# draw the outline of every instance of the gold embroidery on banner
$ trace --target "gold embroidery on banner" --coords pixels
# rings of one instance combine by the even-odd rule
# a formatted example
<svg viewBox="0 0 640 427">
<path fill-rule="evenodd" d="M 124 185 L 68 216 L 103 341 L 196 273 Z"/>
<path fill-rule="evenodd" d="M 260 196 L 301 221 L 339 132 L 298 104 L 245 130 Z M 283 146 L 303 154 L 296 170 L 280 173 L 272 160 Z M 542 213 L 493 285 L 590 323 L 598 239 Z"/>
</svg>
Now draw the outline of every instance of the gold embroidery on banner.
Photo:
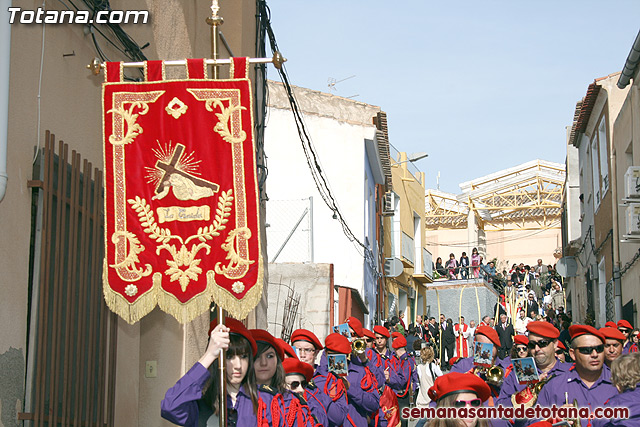
<svg viewBox="0 0 640 427">
<path fill-rule="evenodd" d="M 255 262 L 255 261 L 245 258 L 238 254 L 240 242 L 244 240 L 244 242 L 248 241 L 251 237 L 251 230 L 247 227 L 240 228 L 237 228 L 231 231 L 227 237 L 224 244 L 220 247 L 227 252 L 226 259 L 230 260 L 229 265 L 225 267 L 221 267 L 221 262 L 216 263 L 215 269 L 216 273 L 224 275 L 229 278 L 229 274 L 234 270 L 245 270 L 241 267 L 247 266 Z M 243 275 L 246 275 L 246 271 Z"/>
<path fill-rule="evenodd" d="M 130 134 L 131 129 L 127 128 L 127 134 L 131 137 L 129 143 L 133 142 L 136 135 L 142 132 L 141 127 L 135 122 L 139 114 L 145 114 L 148 110 L 148 103 L 156 102 L 165 91 L 153 91 L 148 93 L 126 92 L 113 92 L 112 106 L 115 107 L 108 111 L 112 113 L 112 134 L 108 139 L 112 143 L 113 161 L 114 232 L 112 236 L 112 241 L 115 245 L 114 260 L 112 267 L 123 281 L 134 282 L 144 277 L 141 269 L 131 268 L 131 264 L 126 260 L 130 255 L 127 249 L 127 243 L 131 244 L 126 235 L 128 231 L 126 225 L 126 196 L 125 173 L 125 145 L 127 138 L 125 134 L 125 122 L 129 128 L 133 126 L 135 135 Z M 132 114 L 135 107 L 141 110 L 138 114 Z M 129 109 L 125 111 L 125 104 L 131 104 Z M 129 119 L 121 113 L 130 114 Z M 139 132 L 135 132 L 135 127 L 139 127 Z M 141 246 L 140 252 L 145 249 Z"/>
<path fill-rule="evenodd" d="M 158 222 L 160 223 L 176 221 L 184 222 L 195 221 L 210 221 L 210 208 L 207 204 L 202 206 L 192 206 L 188 207 L 176 206 L 160 207 L 156 209 L 158 216 Z"/>
<path fill-rule="evenodd" d="M 236 89 L 187 89 L 197 100 L 204 101 L 207 110 L 213 112 L 214 107 L 220 108 L 221 112 L 215 114 L 219 121 L 214 125 L 214 129 L 232 148 L 234 186 L 236 197 L 235 223 L 237 231 L 220 247 L 228 253 L 226 259 L 231 260 L 228 266 L 224 267 L 216 266 L 216 273 L 221 274 L 231 280 L 243 278 L 249 270 L 250 258 L 248 243 L 251 234 L 243 231 L 247 226 L 246 201 L 246 193 L 244 185 L 244 162 L 243 143 L 246 138 L 246 134 L 242 129 L 242 121 L 241 112 L 243 108 L 240 102 L 240 91 Z M 228 107 L 223 103 L 229 103 Z M 260 253 L 255 256 L 260 257 Z"/>
<path fill-rule="evenodd" d="M 132 273 L 132 278 L 123 277 L 123 275 L 119 276 L 126 281 L 136 281 L 141 277 L 149 276 L 152 272 L 152 267 L 150 264 L 146 264 L 145 269 L 141 268 L 136 268 L 135 264 L 139 262 L 138 254 L 146 249 L 141 245 L 139 240 L 135 234 L 127 231 L 117 231 L 112 234 L 112 243 L 117 244 L 123 237 L 128 243 L 128 253 L 126 249 L 127 245 L 125 243 L 125 259 L 115 264 L 109 266 L 118 270 L 125 270 L 130 273 Z"/>
<path fill-rule="evenodd" d="M 202 270 L 199 266 L 201 259 L 195 259 L 199 251 L 205 248 L 206 254 L 210 254 L 211 246 L 205 242 L 220 235 L 220 231 L 226 228 L 226 224 L 231 213 L 231 207 L 233 198 L 231 189 L 226 192 L 224 191 L 220 194 L 215 219 L 211 225 L 198 228 L 197 233 L 188 237 L 185 242 L 181 236 L 173 235 L 169 229 L 162 229 L 157 224 L 150 206 L 145 200 L 137 196 L 133 199 L 128 200 L 132 207 L 137 212 L 141 224 L 144 228 L 144 232 L 151 238 L 161 245 L 156 248 L 156 254 L 160 254 L 163 249 L 168 251 L 173 259 L 166 262 L 169 267 L 164 274 L 170 277 L 170 281 L 179 281 L 183 293 L 191 280 L 197 280 Z M 173 239 L 180 241 L 180 250 L 174 245 L 168 244 Z M 198 239 L 200 243 L 192 245 L 188 250 L 186 245 L 194 239 Z"/>
<path fill-rule="evenodd" d="M 219 99 L 206 100 L 205 106 L 208 111 L 213 112 L 215 107 L 219 107 L 222 113 L 215 113 L 215 114 L 219 121 L 214 127 L 214 130 L 227 142 L 231 144 L 235 144 L 244 142 L 246 138 L 246 134 L 242 129 L 237 136 L 231 134 L 229 127 L 229 122 L 232 114 L 241 110 L 245 110 L 246 108 L 240 105 L 230 106 L 226 109 L 223 103 Z"/>
<path fill-rule="evenodd" d="M 169 104 L 165 107 L 165 111 L 174 118 L 177 119 L 187 112 L 188 106 L 184 104 L 181 100 L 176 97 L 174 97 Z"/>
<path fill-rule="evenodd" d="M 132 143 L 136 136 L 143 132 L 142 127 L 135 122 L 140 115 L 146 115 L 149 110 L 147 103 L 143 102 L 132 102 L 128 110 L 126 110 L 122 107 L 109 110 L 108 113 L 115 113 L 120 115 L 127 122 L 127 128 L 126 135 L 119 139 L 116 135 L 112 135 L 108 138 L 110 143 L 115 146 L 120 145 L 124 145 Z M 141 109 L 138 114 L 134 114 L 133 111 L 136 106 Z"/>
<path fill-rule="evenodd" d="M 125 287 L 125 294 L 131 297 L 136 295 L 138 293 L 138 289 L 136 285 L 130 284 Z"/>
<path fill-rule="evenodd" d="M 245 288 L 245 286 L 242 281 L 237 281 L 232 285 L 232 289 L 235 293 L 239 294 L 243 292 Z"/>
</svg>

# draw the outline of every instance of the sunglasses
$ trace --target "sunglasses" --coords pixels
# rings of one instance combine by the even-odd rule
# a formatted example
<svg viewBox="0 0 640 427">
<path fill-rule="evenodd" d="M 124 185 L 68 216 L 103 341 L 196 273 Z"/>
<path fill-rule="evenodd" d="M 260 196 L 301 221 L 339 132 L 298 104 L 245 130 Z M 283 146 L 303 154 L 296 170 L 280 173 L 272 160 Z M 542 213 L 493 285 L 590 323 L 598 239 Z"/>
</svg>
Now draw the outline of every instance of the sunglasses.
<svg viewBox="0 0 640 427">
<path fill-rule="evenodd" d="M 547 340 L 531 341 L 531 339 L 527 345 L 527 347 L 530 349 L 535 349 L 536 345 L 537 346 L 542 349 L 543 348 L 547 347 L 552 341 L 553 340 Z"/>
<path fill-rule="evenodd" d="M 618 330 L 623 333 L 628 334 L 631 332 L 629 329 L 621 328 Z"/>
<path fill-rule="evenodd" d="M 577 347 L 576 350 L 578 350 L 581 354 L 586 355 L 590 355 L 595 350 L 597 354 L 605 352 L 604 351 L 605 346 L 602 344 L 597 346 L 581 347 Z"/>
<path fill-rule="evenodd" d="M 301 386 L 303 387 L 301 388 L 306 388 L 308 384 L 306 381 L 291 381 L 293 382 L 289 383 L 289 388 L 292 390 L 296 389 Z"/>
<path fill-rule="evenodd" d="M 556 350 L 555 354 L 558 355 L 564 354 L 564 351 L 561 349 L 557 350 Z"/>
<path fill-rule="evenodd" d="M 520 346 L 517 346 L 516 348 L 518 352 L 523 352 L 527 351 L 528 347 L 524 345 Z"/>
<path fill-rule="evenodd" d="M 367 341 L 365 342 L 369 343 L 373 343 L 374 341 L 374 339 L 369 338 L 365 340 Z"/>
<path fill-rule="evenodd" d="M 474 398 L 476 399 L 468 400 L 456 400 L 453 404 L 455 408 L 462 408 L 467 406 L 468 405 L 472 407 L 477 407 L 481 406 L 482 402 L 480 398 Z"/>
</svg>

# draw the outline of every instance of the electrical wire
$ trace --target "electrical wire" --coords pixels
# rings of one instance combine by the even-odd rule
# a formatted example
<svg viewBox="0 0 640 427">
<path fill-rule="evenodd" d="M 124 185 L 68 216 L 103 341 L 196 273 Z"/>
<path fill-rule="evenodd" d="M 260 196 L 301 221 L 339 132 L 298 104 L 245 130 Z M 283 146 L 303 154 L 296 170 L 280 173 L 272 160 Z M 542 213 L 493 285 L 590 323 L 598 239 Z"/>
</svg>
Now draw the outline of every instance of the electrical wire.
<svg viewBox="0 0 640 427">
<path fill-rule="evenodd" d="M 285 89 L 290 104 L 297 130 L 300 139 L 307 163 L 316 187 L 322 199 L 339 222 L 345 235 L 354 245 L 363 257 L 377 279 L 382 274 L 378 272 L 374 256 L 370 248 L 357 238 L 347 223 L 339 207 L 321 165 L 316 151 L 306 127 L 303 116 L 291 86 L 284 63 L 278 70 L 279 75 Z M 261 0 L 258 4 L 260 14 L 263 18 L 263 23 L 272 52 L 279 51 L 270 20 L 270 11 L 265 1 Z"/>
<path fill-rule="evenodd" d="M 560 224 L 560 221 L 557 221 L 550 224 L 550 227 L 538 230 L 532 231 L 531 233 L 510 237 L 501 238 L 493 240 L 486 240 L 484 244 L 496 244 L 518 240 L 536 235 L 548 230 L 555 225 Z M 468 241 L 462 242 L 443 243 L 437 242 L 431 242 L 427 241 L 426 244 L 432 246 L 446 246 L 463 247 L 467 247 L 469 243 Z"/>
<path fill-rule="evenodd" d="M 37 102 L 37 132 L 36 139 L 37 141 L 36 148 L 32 162 L 34 165 L 40 152 L 40 142 L 41 120 L 41 104 L 42 82 L 44 61 L 45 31 L 46 25 L 43 21 L 42 28 L 42 35 L 41 52 L 40 65 L 38 85 Z M 45 5 L 45 0 L 43 0 L 42 8 L 44 11 Z"/>
</svg>

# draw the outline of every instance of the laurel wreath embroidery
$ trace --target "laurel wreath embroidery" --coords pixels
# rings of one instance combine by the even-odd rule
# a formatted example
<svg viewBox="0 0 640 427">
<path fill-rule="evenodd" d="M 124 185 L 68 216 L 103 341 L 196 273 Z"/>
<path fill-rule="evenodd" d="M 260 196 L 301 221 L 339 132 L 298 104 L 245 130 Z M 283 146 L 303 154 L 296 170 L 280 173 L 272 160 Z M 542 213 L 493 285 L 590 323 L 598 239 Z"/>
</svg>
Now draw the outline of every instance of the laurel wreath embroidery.
<svg viewBox="0 0 640 427">
<path fill-rule="evenodd" d="M 137 213 L 140 224 L 144 227 L 144 231 L 151 238 L 162 245 L 157 247 L 156 254 L 160 253 L 163 249 L 168 251 L 172 256 L 172 260 L 167 260 L 168 269 L 164 272 L 172 281 L 179 281 L 183 293 L 191 280 L 197 280 L 202 270 L 199 266 L 201 259 L 195 259 L 200 250 L 205 249 L 208 255 L 212 247 L 205 242 L 220 235 L 220 231 L 226 228 L 226 224 L 231 213 L 233 198 L 231 188 L 227 191 L 222 191 L 218 199 L 218 205 L 213 223 L 208 226 L 198 228 L 197 233 L 189 237 L 185 242 L 181 236 L 173 235 L 169 229 L 159 227 L 155 219 L 154 214 L 146 200 L 137 196 L 127 201 Z M 173 239 L 178 240 L 181 245 L 179 250 L 175 245 L 168 244 Z M 194 239 L 198 239 L 201 243 L 193 244 L 189 250 L 186 245 Z M 226 250 L 223 243 L 222 248 Z"/>
<path fill-rule="evenodd" d="M 127 111 L 121 106 L 115 109 L 108 110 L 108 113 L 113 113 L 120 114 L 125 120 L 127 124 L 127 130 L 123 139 L 119 140 L 113 134 L 109 136 L 109 142 L 113 145 L 124 145 L 132 143 L 136 136 L 144 132 L 143 131 L 142 127 L 135 122 L 140 115 L 146 115 L 149 110 L 149 105 L 145 102 L 136 101 L 138 102 L 132 102 Z M 140 110 L 138 114 L 134 114 L 133 109 L 137 106 Z"/>
</svg>

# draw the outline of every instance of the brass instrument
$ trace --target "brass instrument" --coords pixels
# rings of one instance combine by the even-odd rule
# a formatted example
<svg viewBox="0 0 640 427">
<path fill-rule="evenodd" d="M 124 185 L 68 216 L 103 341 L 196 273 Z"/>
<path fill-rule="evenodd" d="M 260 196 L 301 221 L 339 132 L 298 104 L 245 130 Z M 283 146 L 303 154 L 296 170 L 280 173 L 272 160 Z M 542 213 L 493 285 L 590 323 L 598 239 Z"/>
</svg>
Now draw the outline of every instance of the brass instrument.
<svg viewBox="0 0 640 427">
<path fill-rule="evenodd" d="M 498 386 L 498 387 L 502 385 L 504 378 L 504 370 L 502 367 L 495 365 L 488 367 L 476 367 L 473 372 L 475 374 L 479 376 L 482 374 L 486 382 L 493 385 Z"/>
<path fill-rule="evenodd" d="M 549 380 L 556 375 L 552 375 L 542 380 L 541 380 L 534 384 L 528 384 L 524 389 L 519 392 L 512 395 L 511 400 L 513 407 L 518 407 L 521 403 L 526 408 L 532 407 L 536 402 L 539 395 L 543 387 Z"/>
<path fill-rule="evenodd" d="M 366 342 L 364 339 L 358 338 L 359 339 L 354 339 L 351 344 L 352 344 L 352 351 L 357 354 L 363 354 L 366 350 Z"/>
</svg>

